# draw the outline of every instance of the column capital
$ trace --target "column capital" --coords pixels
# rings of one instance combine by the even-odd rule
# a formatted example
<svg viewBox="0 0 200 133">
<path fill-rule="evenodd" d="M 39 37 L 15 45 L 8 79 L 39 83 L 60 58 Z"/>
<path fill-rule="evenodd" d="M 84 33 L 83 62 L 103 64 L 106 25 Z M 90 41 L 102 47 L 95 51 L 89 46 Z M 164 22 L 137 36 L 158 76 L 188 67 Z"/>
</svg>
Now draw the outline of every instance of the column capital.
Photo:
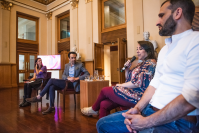
<svg viewBox="0 0 200 133">
<path fill-rule="evenodd" d="M 50 20 L 52 19 L 52 12 L 49 12 L 45 14 L 49 21 Z"/>
<path fill-rule="evenodd" d="M 79 0 L 70 0 L 70 3 L 73 8 L 73 9 L 78 8 L 78 4 Z"/>
<path fill-rule="evenodd" d="M 7 10 L 9 10 L 10 12 L 12 5 L 13 7 L 13 3 L 11 2 L 9 2 L 5 0 L 0 0 L 0 1 L 2 8 L 2 9 Z"/>
<path fill-rule="evenodd" d="M 85 2 L 86 4 L 93 1 L 94 0 L 85 0 Z"/>
</svg>

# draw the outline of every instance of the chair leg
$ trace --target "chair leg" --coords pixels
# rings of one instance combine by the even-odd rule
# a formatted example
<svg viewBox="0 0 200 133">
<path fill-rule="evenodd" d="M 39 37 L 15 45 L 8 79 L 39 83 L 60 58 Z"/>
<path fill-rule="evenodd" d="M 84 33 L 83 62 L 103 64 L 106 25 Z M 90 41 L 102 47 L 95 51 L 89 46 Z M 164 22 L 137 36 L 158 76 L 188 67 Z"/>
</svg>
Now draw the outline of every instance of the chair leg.
<svg viewBox="0 0 200 133">
<path fill-rule="evenodd" d="M 58 108 L 59 98 L 59 92 L 57 90 L 57 106 Z"/>
<path fill-rule="evenodd" d="M 76 94 L 74 94 L 74 102 L 76 106 Z"/>
<path fill-rule="evenodd" d="M 63 94 L 63 112 L 65 112 L 65 94 Z"/>
</svg>

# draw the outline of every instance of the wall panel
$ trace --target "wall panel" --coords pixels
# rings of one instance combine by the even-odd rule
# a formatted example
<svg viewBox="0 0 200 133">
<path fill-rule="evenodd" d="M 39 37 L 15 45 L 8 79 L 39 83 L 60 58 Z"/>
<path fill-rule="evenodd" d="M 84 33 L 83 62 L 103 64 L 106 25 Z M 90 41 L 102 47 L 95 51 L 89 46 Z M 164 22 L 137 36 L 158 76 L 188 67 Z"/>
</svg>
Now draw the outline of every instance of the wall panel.
<svg viewBox="0 0 200 133">
<path fill-rule="evenodd" d="M 16 71 L 16 64 L 0 64 L 0 74 L 1 72 L 0 81 L 0 89 L 5 88 L 17 87 L 17 82 L 16 78 L 17 80 L 16 74 L 17 76 Z"/>
<path fill-rule="evenodd" d="M 91 75 L 95 74 L 93 73 L 94 71 L 94 62 L 92 61 L 86 61 L 84 62 L 83 62 L 85 67 L 88 71 L 90 74 Z"/>
</svg>

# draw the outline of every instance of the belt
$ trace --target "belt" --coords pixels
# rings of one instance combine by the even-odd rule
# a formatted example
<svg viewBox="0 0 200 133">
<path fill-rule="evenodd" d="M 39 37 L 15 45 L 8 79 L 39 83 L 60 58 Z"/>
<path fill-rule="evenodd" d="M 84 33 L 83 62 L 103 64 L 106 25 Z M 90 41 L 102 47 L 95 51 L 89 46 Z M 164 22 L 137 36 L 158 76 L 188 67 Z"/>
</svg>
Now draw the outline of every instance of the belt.
<svg viewBox="0 0 200 133">
<path fill-rule="evenodd" d="M 183 119 L 196 124 L 197 122 L 197 117 L 199 116 L 185 116 L 180 119 Z M 160 110 L 161 109 L 159 109 L 155 107 L 151 106 L 149 107 L 153 109 L 151 110 L 154 110 L 156 112 Z"/>
</svg>

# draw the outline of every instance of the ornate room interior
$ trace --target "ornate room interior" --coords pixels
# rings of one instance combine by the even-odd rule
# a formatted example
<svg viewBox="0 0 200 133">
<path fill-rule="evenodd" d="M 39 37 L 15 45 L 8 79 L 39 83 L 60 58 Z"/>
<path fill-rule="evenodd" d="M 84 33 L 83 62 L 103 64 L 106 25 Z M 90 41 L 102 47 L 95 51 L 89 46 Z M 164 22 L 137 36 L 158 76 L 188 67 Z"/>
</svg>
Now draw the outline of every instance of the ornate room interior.
<svg viewBox="0 0 200 133">
<path fill-rule="evenodd" d="M 78 61 L 84 64 L 90 75 L 95 75 L 94 70 L 98 70 L 98 75 L 104 75 L 105 79 L 109 81 L 109 86 L 125 82 L 125 73 L 120 71 L 126 61 L 137 55 L 136 49 L 138 41 L 144 40 L 143 32 L 148 31 L 150 34 L 150 40 L 155 40 L 158 46 L 156 50 L 158 54 L 165 43 L 165 37 L 159 36 L 156 23 L 160 6 L 166 0 L 0 0 L 0 76 L 0 98 L 1 102 L 0 111 L 0 132 L 4 133 L 9 132 L 83 132 L 92 133 L 96 132 L 96 123 L 99 118 L 85 117 L 80 112 L 81 101 L 80 94 L 76 94 L 76 104 L 74 104 L 74 95 L 66 95 L 65 100 L 65 112 L 63 112 L 63 98 L 62 94 L 59 101 L 56 105 L 55 113 L 45 116 L 40 113 L 49 106 L 47 98 L 43 98 L 42 103 L 35 103 L 28 107 L 19 109 L 18 104 L 22 101 L 24 81 L 23 80 L 34 74 L 34 61 L 40 55 L 60 55 L 60 68 L 56 69 L 48 69 L 47 71 L 52 73 L 51 78 L 61 79 L 65 68 L 65 64 L 69 63 L 68 54 L 71 51 L 75 51 L 79 56 Z M 195 4 L 195 16 L 193 22 L 193 29 L 199 32 L 199 0 L 193 0 Z M 138 61 L 137 58 L 132 64 L 131 69 L 135 66 Z M 33 97 L 37 93 L 33 91 Z M 116 113 L 117 109 L 111 111 Z"/>
</svg>

